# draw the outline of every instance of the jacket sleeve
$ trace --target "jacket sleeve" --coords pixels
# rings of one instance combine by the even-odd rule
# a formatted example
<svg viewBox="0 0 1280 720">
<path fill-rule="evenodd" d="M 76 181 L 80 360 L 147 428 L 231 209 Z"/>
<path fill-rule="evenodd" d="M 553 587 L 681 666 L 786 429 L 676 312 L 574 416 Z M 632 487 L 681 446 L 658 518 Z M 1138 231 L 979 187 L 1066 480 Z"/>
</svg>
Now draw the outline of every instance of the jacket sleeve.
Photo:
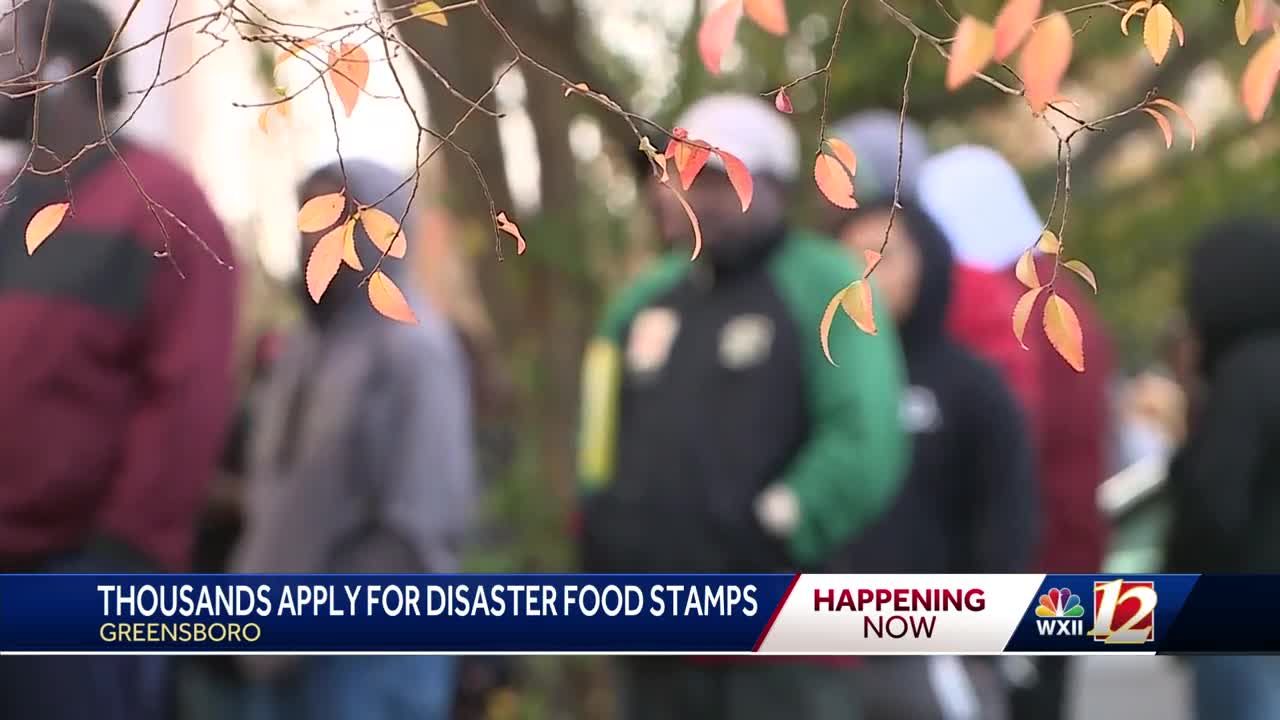
<svg viewBox="0 0 1280 720">
<path fill-rule="evenodd" d="M 196 236 L 162 213 L 166 235 L 151 212 L 139 213 L 137 232 L 141 243 L 153 252 L 168 249 L 172 260 L 156 259 L 139 342 L 139 402 L 128 422 L 120 465 L 101 507 L 98 531 L 104 537 L 119 541 L 171 570 L 186 565 L 198 513 L 218 462 L 234 396 L 232 368 L 237 296 L 234 258 L 224 230 L 194 183 L 182 178 L 162 190 L 175 200 L 161 200 Z"/>
<path fill-rule="evenodd" d="M 390 385 L 384 385 L 385 411 L 362 428 L 366 447 L 380 449 L 373 459 L 379 471 L 371 480 L 381 485 L 378 500 L 385 522 L 417 552 L 424 571 L 455 572 L 470 523 L 476 492 L 474 443 L 469 381 L 460 346 L 440 318 L 420 317 L 421 328 L 399 333 L 392 339 Z"/>
<path fill-rule="evenodd" d="M 833 247 L 830 253 L 800 244 L 776 275 L 796 317 L 806 371 L 805 386 L 811 418 L 810 435 L 779 480 L 793 492 L 798 506 L 798 519 L 788 539 L 791 555 L 801 566 L 812 567 L 822 562 L 886 509 L 902 483 L 908 454 L 907 441 L 901 429 L 898 412 L 904 377 L 898 338 L 887 312 L 876 297 L 877 335 L 861 332 L 846 316 L 838 314 L 829 334 L 829 346 L 837 367 L 828 362 L 821 349 L 818 328 L 821 314 L 833 295 L 857 277 L 849 257 Z"/>
<path fill-rule="evenodd" d="M 967 556 L 975 559 L 976 567 L 962 568 L 963 572 L 990 573 L 1025 572 L 1031 568 L 1039 532 L 1039 488 L 1036 476 L 1032 440 L 1027 421 L 1010 391 L 993 371 L 983 373 L 987 380 L 975 386 L 966 399 L 966 444 L 971 462 L 957 492 L 969 496 L 961 498 L 962 506 L 971 509 L 967 522 L 973 544 Z"/>
<path fill-rule="evenodd" d="M 1275 359 L 1258 346 L 1247 346 L 1224 358 L 1215 372 L 1207 396 L 1207 403 L 1185 448 L 1179 455 L 1170 480 L 1179 502 L 1178 514 L 1188 536 L 1200 538 L 1217 552 L 1232 553 L 1239 548 L 1249 524 L 1251 489 L 1261 476 L 1263 456 L 1268 447 L 1264 398 L 1270 394 Z"/>
</svg>

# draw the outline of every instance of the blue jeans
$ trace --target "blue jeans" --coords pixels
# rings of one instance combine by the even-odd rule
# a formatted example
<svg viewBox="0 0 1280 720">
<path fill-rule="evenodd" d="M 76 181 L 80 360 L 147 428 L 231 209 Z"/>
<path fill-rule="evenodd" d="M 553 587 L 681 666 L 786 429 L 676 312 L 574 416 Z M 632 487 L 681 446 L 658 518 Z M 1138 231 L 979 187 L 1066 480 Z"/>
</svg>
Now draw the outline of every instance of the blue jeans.
<svg viewBox="0 0 1280 720">
<path fill-rule="evenodd" d="M 257 686 L 250 688 L 243 720 L 447 720 L 450 714 L 454 692 L 455 658 L 436 656 L 325 656 L 306 658 L 295 676 L 279 686 Z"/>
<path fill-rule="evenodd" d="M 1273 720 L 1280 717 L 1280 656 L 1197 656 L 1192 659 L 1194 681 L 1196 716 L 1200 720 Z"/>
</svg>

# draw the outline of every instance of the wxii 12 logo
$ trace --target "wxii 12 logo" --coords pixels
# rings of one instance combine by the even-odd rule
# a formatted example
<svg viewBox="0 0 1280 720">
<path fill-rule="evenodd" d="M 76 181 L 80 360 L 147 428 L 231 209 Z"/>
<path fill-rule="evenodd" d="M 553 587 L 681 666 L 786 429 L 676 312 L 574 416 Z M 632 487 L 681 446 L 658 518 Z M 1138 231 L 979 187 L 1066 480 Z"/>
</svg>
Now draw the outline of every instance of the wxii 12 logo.
<svg viewBox="0 0 1280 720">
<path fill-rule="evenodd" d="M 1155 642 L 1155 612 L 1158 598 L 1154 581 L 1116 580 L 1094 581 L 1094 626 L 1088 633 L 1095 641 L 1110 644 L 1142 644 Z"/>
</svg>

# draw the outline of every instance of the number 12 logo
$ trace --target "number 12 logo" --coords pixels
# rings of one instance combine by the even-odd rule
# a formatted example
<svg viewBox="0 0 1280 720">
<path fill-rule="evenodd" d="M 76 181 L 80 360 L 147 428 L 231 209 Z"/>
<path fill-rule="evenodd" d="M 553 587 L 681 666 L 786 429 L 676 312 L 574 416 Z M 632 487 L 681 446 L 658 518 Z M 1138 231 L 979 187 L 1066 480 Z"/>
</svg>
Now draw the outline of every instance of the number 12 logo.
<svg viewBox="0 0 1280 720">
<path fill-rule="evenodd" d="M 1129 581 L 1119 579 L 1110 581 L 1094 581 L 1094 628 L 1087 633 L 1097 641 L 1109 644 L 1142 644 L 1154 641 L 1154 613 L 1157 603 L 1157 595 L 1153 581 Z"/>
</svg>

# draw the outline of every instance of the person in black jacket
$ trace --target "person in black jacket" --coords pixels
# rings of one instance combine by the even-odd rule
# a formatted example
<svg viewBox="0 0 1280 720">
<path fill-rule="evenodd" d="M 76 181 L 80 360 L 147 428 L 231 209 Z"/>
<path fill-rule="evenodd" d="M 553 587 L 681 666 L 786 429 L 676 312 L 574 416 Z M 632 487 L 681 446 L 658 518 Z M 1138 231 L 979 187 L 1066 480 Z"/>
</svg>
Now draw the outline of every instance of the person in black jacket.
<svg viewBox="0 0 1280 720">
<path fill-rule="evenodd" d="M 1188 436 L 1171 464 L 1168 483 L 1173 503 L 1173 517 L 1166 558 L 1168 572 L 1271 573 L 1280 571 L 1280 484 L 1274 481 L 1280 469 L 1280 299 L 1280 226 L 1270 221 L 1238 219 L 1207 229 L 1189 259 L 1186 307 L 1195 350 L 1194 363 L 1178 363 L 1188 401 Z M 1195 657 L 1194 665 L 1197 717 L 1231 720 L 1280 717 L 1280 657 Z"/>
<path fill-rule="evenodd" d="M 900 420 L 913 439 L 910 471 L 892 508 L 862 533 L 845 554 L 841 571 L 867 573 L 994 573 L 1026 571 L 1036 544 L 1038 496 L 1030 434 L 1017 402 L 995 369 L 954 341 L 944 330 L 953 266 L 949 243 L 926 214 L 910 207 L 899 212 L 883 257 L 873 274 L 899 327 L 906 360 L 908 385 L 901 400 Z M 1004 718 L 1005 692 L 992 664 L 984 662 L 961 663 L 953 658 L 876 658 L 860 671 L 865 718 L 923 719 L 961 717 Z M 856 254 L 882 249 L 891 200 L 881 205 L 861 208 L 839 232 L 842 242 Z"/>
</svg>

